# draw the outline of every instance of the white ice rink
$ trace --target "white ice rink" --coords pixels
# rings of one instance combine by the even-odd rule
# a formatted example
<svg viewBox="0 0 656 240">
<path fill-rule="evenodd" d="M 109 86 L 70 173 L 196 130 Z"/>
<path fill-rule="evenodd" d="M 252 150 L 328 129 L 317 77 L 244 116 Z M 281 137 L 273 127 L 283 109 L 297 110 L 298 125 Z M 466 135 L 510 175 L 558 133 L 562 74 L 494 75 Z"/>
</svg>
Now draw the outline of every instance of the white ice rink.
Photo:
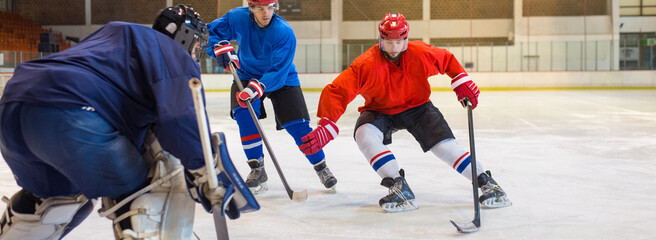
<svg viewBox="0 0 656 240">
<path fill-rule="evenodd" d="M 356 109 L 363 101 L 360 97 L 348 106 L 347 112 L 338 122 L 340 136 L 325 147 L 328 165 L 338 180 L 336 194 L 324 189 L 311 166 L 299 151 L 286 131 L 276 131 L 270 101 L 265 102 L 270 116 L 261 123 L 291 187 L 296 190 L 308 189 L 310 195 L 306 202 L 289 201 L 270 159 L 266 158 L 270 191 L 257 196 L 262 210 L 244 214 L 238 220 L 228 220 L 230 237 L 236 239 L 486 239 L 656 239 L 656 228 L 652 222 L 656 211 L 656 90 L 589 90 L 585 91 L 482 91 L 478 108 L 474 110 L 474 118 L 477 158 L 507 192 L 513 207 L 481 211 L 482 229 L 472 234 L 459 234 L 448 220 L 470 221 L 474 216 L 471 183 L 429 152 L 424 154 L 411 135 L 404 131 L 397 132 L 390 147 L 397 158 L 417 199 L 419 210 L 392 214 L 382 213 L 377 201 L 387 193 L 387 189 L 379 185 L 381 179 L 371 168 L 358 149 L 352 137 L 354 123 L 358 116 Z M 229 94 L 225 92 L 206 93 L 212 131 L 225 131 L 232 160 L 244 178 L 249 171 L 240 143 L 236 124 L 228 115 Z M 445 116 L 461 145 L 468 149 L 466 112 L 457 102 L 453 92 L 433 92 L 432 99 Z M 113 239 L 110 220 L 100 218 L 96 211 L 85 221 L 65 239 Z M 197 205 L 194 232 L 202 239 L 215 239 L 212 216 Z M 18 189 L 6 164 L 0 160 L 0 194 L 10 196 Z M 316 126 L 316 110 L 319 92 L 305 92 L 312 118 L 312 127 Z"/>
</svg>

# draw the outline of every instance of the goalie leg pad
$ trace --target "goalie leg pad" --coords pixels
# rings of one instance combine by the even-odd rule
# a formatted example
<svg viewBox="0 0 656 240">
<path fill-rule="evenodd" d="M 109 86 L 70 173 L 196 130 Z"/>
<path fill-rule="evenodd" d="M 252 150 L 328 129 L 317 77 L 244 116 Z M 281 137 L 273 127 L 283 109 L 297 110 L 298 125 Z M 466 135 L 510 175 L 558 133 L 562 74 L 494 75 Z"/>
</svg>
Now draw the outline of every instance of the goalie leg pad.
<svg viewBox="0 0 656 240">
<path fill-rule="evenodd" d="M 161 193 L 148 193 L 141 195 L 132 201 L 129 206 L 116 212 L 114 215 L 108 216 L 114 222 L 114 232 L 117 239 L 142 239 L 146 240 L 165 239 L 191 239 L 193 227 L 194 208 L 195 202 L 191 201 L 186 193 Z M 104 198 L 103 201 L 104 206 L 110 206 L 116 203 L 113 199 Z"/>
<path fill-rule="evenodd" d="M 144 159 L 149 163 L 150 169 L 148 177 L 150 181 L 149 185 L 129 196 L 119 199 L 103 198 L 103 206 L 100 212 L 100 216 L 105 216 L 113 221 L 115 235 L 116 239 L 142 239 L 146 240 L 183 239 L 191 239 L 193 232 L 193 222 L 195 210 L 195 204 L 188 194 L 180 160 L 162 150 L 154 136 L 149 132 L 146 137 L 146 147 L 147 151 L 144 155 Z"/>
<path fill-rule="evenodd" d="M 9 199 L 3 196 L 3 201 L 7 202 L 7 208 L 0 222 L 0 239 L 4 240 L 19 239 L 59 239 L 63 237 L 86 218 L 90 213 L 93 208 L 93 202 L 81 195 L 77 195 L 68 197 L 53 197 L 46 199 L 41 199 L 22 189 Z"/>
<path fill-rule="evenodd" d="M 218 178 L 224 187 L 230 185 L 234 186 L 234 192 L 230 195 L 228 191 L 224 196 L 224 211 L 230 219 L 235 219 L 239 217 L 239 213 L 259 210 L 260 206 L 233 164 L 227 150 L 224 133 L 213 133 L 211 137 L 212 146 L 217 154 L 218 158 L 218 167 L 220 172 Z"/>
</svg>

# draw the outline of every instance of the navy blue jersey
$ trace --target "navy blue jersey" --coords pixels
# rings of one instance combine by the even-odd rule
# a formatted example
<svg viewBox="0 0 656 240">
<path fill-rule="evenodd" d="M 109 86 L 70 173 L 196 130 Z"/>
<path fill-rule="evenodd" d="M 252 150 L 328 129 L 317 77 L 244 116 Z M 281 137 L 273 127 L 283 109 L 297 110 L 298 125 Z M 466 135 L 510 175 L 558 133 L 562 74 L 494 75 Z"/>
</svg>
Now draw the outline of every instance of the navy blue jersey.
<svg viewBox="0 0 656 240">
<path fill-rule="evenodd" d="M 296 39 L 293 31 L 287 22 L 275 13 L 268 26 L 261 29 L 254 20 L 246 6 L 230 10 L 227 14 L 207 25 L 210 32 L 209 45 L 213 46 L 222 40 L 236 40 L 238 44 L 237 54 L 239 58 L 240 68 L 237 72 L 241 80 L 257 79 L 266 86 L 265 92 L 275 91 L 283 86 L 299 86 L 298 74 L 293 63 L 296 46 Z M 211 56 L 215 57 L 212 46 L 206 52 Z"/>
<path fill-rule="evenodd" d="M 92 107 L 101 116 L 129 139 L 137 147 L 141 149 L 142 142 L 147 129 L 152 126 L 155 134 L 164 149 L 180 159 L 185 167 L 195 169 L 204 165 L 193 102 L 188 82 L 192 78 L 200 78 L 200 69 L 198 65 L 184 49 L 171 38 L 146 26 L 123 22 L 110 22 L 71 48 L 41 59 L 22 63 L 16 68 L 13 76 L 6 85 L 0 104 L 11 102 L 25 102 L 37 105 L 60 108 L 81 108 Z"/>
</svg>

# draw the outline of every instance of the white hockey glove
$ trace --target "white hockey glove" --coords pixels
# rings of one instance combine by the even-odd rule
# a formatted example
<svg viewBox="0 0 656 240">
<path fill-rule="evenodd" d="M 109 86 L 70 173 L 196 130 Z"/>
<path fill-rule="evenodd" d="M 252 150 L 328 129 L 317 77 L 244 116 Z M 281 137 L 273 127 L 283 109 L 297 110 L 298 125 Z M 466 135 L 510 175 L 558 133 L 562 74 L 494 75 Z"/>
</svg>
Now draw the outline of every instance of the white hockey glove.
<svg viewBox="0 0 656 240">
<path fill-rule="evenodd" d="M 207 212 L 213 212 L 212 208 L 217 205 L 221 207 L 222 215 L 225 214 L 231 219 L 239 218 L 240 213 L 255 211 L 259 209 L 259 205 L 253 195 L 248 189 L 232 163 L 227 152 L 227 148 L 225 144 L 225 136 L 221 133 L 212 133 L 211 143 L 214 153 L 213 157 L 219 185 L 217 189 L 210 189 L 209 184 L 209 179 L 207 176 L 207 170 L 205 166 L 194 170 L 185 170 L 185 177 L 189 192 L 193 200 L 201 204 Z"/>
<path fill-rule="evenodd" d="M 239 218 L 239 211 L 232 201 L 232 196 L 234 193 L 234 186 L 220 175 L 217 175 L 219 181 L 219 187 L 215 189 L 209 189 L 209 180 L 207 177 L 207 172 L 206 167 L 194 170 L 185 170 L 185 177 L 190 194 L 193 200 L 201 204 L 207 212 L 211 212 L 214 205 L 219 205 L 224 214 L 226 214 L 232 219 Z"/>
<path fill-rule="evenodd" d="M 214 136 L 211 137 L 211 146 L 213 150 L 213 159 L 215 171 L 219 186 L 215 189 L 210 189 L 206 166 L 193 170 L 185 169 L 185 178 L 189 192 L 193 200 L 201 204 L 207 212 L 211 213 L 213 206 L 217 205 L 221 206 L 222 212 L 226 214 L 232 219 L 239 218 L 239 212 L 237 208 L 229 206 L 232 201 L 232 196 L 234 193 L 234 185 L 228 180 L 221 176 L 221 172 L 217 165 L 218 160 L 217 156 L 218 150 L 218 139 Z M 228 199 L 228 203 L 224 201 Z"/>
</svg>

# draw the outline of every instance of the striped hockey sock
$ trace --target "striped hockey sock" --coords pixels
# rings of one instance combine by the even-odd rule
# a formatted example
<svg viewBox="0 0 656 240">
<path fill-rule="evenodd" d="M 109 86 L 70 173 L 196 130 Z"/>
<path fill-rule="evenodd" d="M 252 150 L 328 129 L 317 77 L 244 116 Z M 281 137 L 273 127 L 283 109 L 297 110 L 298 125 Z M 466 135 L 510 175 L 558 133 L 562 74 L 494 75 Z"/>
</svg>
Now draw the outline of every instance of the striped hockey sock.
<svg viewBox="0 0 656 240">
<path fill-rule="evenodd" d="M 455 139 L 447 139 L 437 144 L 430 149 L 431 152 L 450 166 L 459 173 L 471 181 L 472 180 L 471 171 L 471 160 L 470 153 L 466 151 L 461 147 L 460 147 Z M 481 164 L 477 162 L 477 173 L 484 173 L 483 168 Z"/>
<path fill-rule="evenodd" d="M 247 159 L 262 159 L 263 157 L 262 139 L 251 117 L 249 112 L 245 109 L 242 109 L 235 111 L 234 116 L 239 126 L 239 132 L 241 137 L 241 141 L 244 151 L 246 155 Z"/>
<path fill-rule="evenodd" d="M 383 178 L 389 177 L 393 179 L 400 176 L 399 173 L 399 168 L 395 157 L 387 147 L 383 143 L 383 133 L 377 128 L 370 124 L 364 124 L 357 129 L 355 136 L 356 142 L 360 150 L 374 170 Z"/>
</svg>

